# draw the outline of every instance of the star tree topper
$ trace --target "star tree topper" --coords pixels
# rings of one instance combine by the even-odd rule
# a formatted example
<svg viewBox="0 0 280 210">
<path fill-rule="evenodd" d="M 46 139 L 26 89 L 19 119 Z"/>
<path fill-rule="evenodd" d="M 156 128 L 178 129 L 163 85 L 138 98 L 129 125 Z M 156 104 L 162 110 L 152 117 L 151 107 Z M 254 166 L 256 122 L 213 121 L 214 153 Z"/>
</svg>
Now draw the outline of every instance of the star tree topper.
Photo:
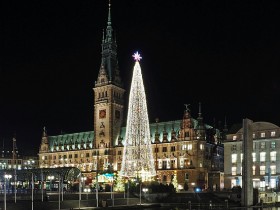
<svg viewBox="0 0 280 210">
<path fill-rule="evenodd" d="M 142 58 L 138 52 L 137 50 L 136 54 L 135 52 L 132 57 L 134 57 L 134 60 L 139 62 Z"/>
</svg>

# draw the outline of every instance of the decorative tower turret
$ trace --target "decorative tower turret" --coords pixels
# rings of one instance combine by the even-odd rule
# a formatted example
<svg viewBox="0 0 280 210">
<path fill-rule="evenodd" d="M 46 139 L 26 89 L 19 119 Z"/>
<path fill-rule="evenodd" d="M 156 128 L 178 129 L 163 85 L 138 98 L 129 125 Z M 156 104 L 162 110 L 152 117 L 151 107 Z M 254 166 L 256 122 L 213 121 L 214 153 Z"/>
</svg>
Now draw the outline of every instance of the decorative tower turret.
<svg viewBox="0 0 280 210">
<path fill-rule="evenodd" d="M 44 126 L 43 130 L 41 142 L 40 149 L 39 153 L 44 153 L 49 151 L 49 146 L 47 132 L 45 127 Z"/>
<path fill-rule="evenodd" d="M 201 103 L 199 103 L 199 111 L 197 120 L 198 122 L 197 121 L 197 126 L 195 130 L 196 130 L 196 138 L 199 140 L 205 140 L 205 126 L 203 120 L 201 109 Z"/>
</svg>

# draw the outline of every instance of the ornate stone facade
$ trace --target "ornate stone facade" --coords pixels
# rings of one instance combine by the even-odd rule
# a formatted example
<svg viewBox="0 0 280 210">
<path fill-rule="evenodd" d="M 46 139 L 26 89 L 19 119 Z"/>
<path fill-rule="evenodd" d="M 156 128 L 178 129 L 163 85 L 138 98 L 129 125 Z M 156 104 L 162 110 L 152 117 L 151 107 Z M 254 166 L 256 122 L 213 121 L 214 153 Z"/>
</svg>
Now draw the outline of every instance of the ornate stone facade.
<svg viewBox="0 0 280 210">
<path fill-rule="evenodd" d="M 106 32 L 102 40 L 102 55 L 100 68 L 97 80 L 94 89 L 94 130 L 92 131 L 54 136 L 48 136 L 44 129 L 39 154 L 39 167 L 43 168 L 54 167 L 77 167 L 90 179 L 94 179 L 97 173 L 101 173 L 105 171 L 119 171 L 121 167 L 123 148 L 123 141 L 126 127 L 122 127 L 124 119 L 124 91 L 119 72 L 117 58 L 117 46 L 111 23 L 110 7 L 109 12 Z M 209 174 L 218 174 L 220 178 L 223 171 L 223 148 L 222 141 L 225 134 L 214 127 L 204 124 L 200 108 L 197 119 L 192 118 L 190 110 L 187 105 L 181 119 L 167 122 L 157 122 L 150 124 L 151 134 L 151 140 L 157 175 L 156 178 L 159 182 L 166 183 L 170 183 L 176 173 L 178 184 L 181 189 L 186 188 L 191 189 L 195 187 L 206 188 L 211 187 L 223 188 L 223 179 L 212 179 Z"/>
</svg>

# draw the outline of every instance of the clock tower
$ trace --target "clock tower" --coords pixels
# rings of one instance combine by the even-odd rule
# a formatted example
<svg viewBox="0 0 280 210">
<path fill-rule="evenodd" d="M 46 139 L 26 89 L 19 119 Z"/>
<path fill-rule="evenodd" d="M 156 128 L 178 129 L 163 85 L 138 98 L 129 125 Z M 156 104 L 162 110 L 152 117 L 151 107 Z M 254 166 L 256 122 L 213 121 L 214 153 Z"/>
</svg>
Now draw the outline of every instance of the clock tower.
<svg viewBox="0 0 280 210">
<path fill-rule="evenodd" d="M 111 19 L 110 2 L 109 4 L 109 8 L 107 26 L 105 33 L 103 32 L 102 44 L 101 61 L 98 77 L 95 83 L 94 92 L 94 139 L 95 147 L 98 151 L 103 163 L 103 169 L 106 169 L 106 165 L 113 165 L 113 147 L 117 144 L 120 131 L 123 120 L 124 104 L 124 92 L 123 85 L 120 77 L 117 58 L 117 46 L 115 38 L 111 24 Z"/>
</svg>

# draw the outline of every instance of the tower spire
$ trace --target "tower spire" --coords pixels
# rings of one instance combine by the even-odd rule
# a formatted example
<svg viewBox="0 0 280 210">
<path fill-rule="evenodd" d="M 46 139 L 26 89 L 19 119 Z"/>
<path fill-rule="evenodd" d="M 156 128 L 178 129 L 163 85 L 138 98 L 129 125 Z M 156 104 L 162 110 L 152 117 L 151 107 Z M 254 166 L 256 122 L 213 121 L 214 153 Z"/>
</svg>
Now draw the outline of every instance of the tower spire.
<svg viewBox="0 0 280 210">
<path fill-rule="evenodd" d="M 45 125 L 43 128 L 43 132 L 42 137 L 47 137 L 47 133 Z"/>
<path fill-rule="evenodd" d="M 110 0 L 109 0 L 108 9 L 108 17 L 107 24 L 106 35 L 106 39 L 107 41 L 111 41 L 112 37 L 112 32 L 113 30 L 111 24 L 111 5 Z"/>
<path fill-rule="evenodd" d="M 108 16 L 106 30 L 103 30 L 102 39 L 102 49 L 101 56 L 102 54 L 101 62 L 101 66 L 99 72 L 98 78 L 95 84 L 96 87 L 105 85 L 109 84 L 113 84 L 117 86 L 122 87 L 123 86 L 121 80 L 118 68 L 117 55 L 117 50 L 116 35 L 114 32 L 115 36 L 113 34 L 113 30 L 111 16 L 111 4 L 110 0 L 109 0 L 108 9 Z M 100 71 L 102 71 L 105 70 L 106 74 L 102 73 L 101 75 Z M 106 77 L 103 76 L 106 75 Z"/>
<path fill-rule="evenodd" d="M 199 109 L 198 118 L 202 118 L 201 106 L 201 102 L 199 102 Z"/>
<path fill-rule="evenodd" d="M 223 130 L 226 134 L 228 131 L 227 124 L 227 120 L 225 115 L 224 128 Z"/>
<path fill-rule="evenodd" d="M 16 152 L 17 148 L 16 143 L 16 134 L 15 132 L 13 139 L 13 152 L 12 156 L 13 160 L 12 168 L 16 168 L 16 161 L 17 157 Z"/>
</svg>

